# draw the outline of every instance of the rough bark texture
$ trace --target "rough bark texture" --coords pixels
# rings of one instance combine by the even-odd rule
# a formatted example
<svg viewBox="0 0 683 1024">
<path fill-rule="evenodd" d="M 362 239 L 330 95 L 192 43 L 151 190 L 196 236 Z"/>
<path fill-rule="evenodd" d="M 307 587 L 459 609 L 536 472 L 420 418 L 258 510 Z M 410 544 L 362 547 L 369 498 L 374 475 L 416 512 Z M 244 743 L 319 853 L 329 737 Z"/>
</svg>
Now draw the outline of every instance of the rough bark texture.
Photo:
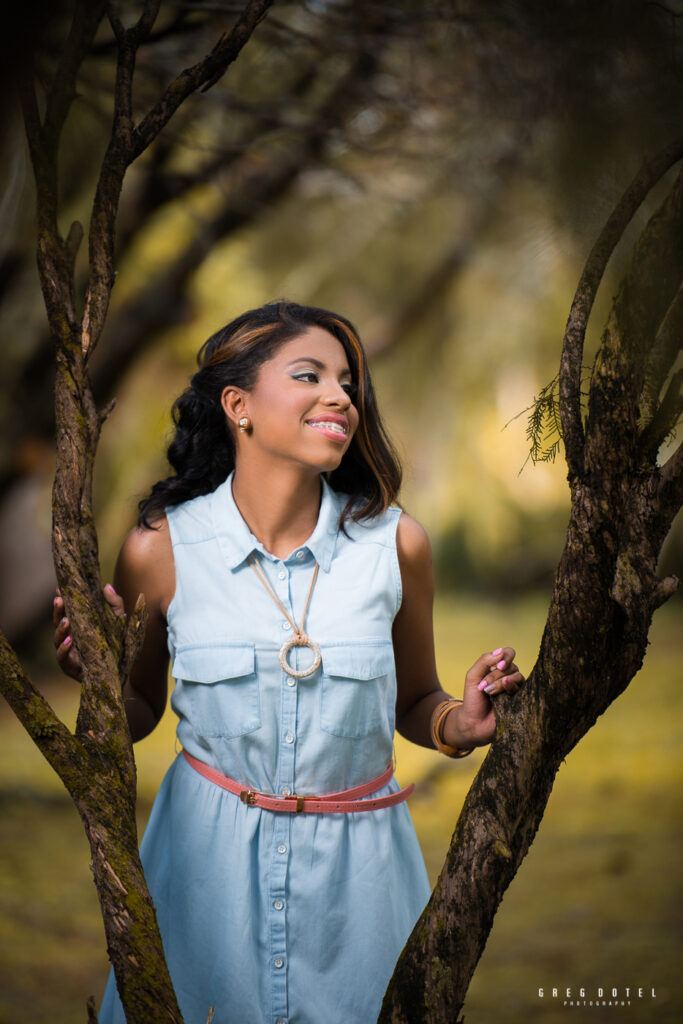
<svg viewBox="0 0 683 1024">
<path fill-rule="evenodd" d="M 683 154 L 681 141 L 642 168 L 607 224 L 588 261 L 573 304 L 566 331 L 560 377 L 564 434 L 571 492 L 571 517 L 538 659 L 523 690 L 514 698 L 496 698 L 497 734 L 469 792 L 455 830 L 445 864 L 428 905 L 404 949 L 384 1001 L 378 1024 L 434 1024 L 457 1020 L 473 973 L 485 946 L 497 908 L 537 833 L 560 763 L 619 694 L 623 692 L 643 662 L 652 614 L 678 588 L 677 578 L 659 579 L 655 571 L 662 543 L 683 500 L 683 459 L 680 446 L 663 467 L 656 465 L 656 453 L 681 412 L 680 373 L 674 373 L 660 402 L 659 394 L 678 352 L 683 331 L 683 179 L 681 175 L 639 238 L 606 325 L 592 375 L 586 425 L 582 423 L 579 380 L 586 324 L 606 264 L 627 223 L 651 187 Z"/>
<path fill-rule="evenodd" d="M 63 781 L 79 810 L 90 843 L 93 871 L 104 920 L 108 949 L 127 1019 L 132 1022 L 182 1022 L 164 957 L 155 914 L 139 860 L 135 810 L 136 773 L 121 691 L 143 639 L 145 612 L 142 600 L 127 620 L 117 619 L 103 598 L 92 504 L 92 472 L 100 430 L 107 413 L 97 410 L 87 374 L 88 363 L 103 329 L 114 279 L 114 229 L 124 172 L 154 138 L 186 97 L 196 88 L 209 88 L 234 60 L 273 0 L 251 0 L 230 33 L 224 35 L 206 58 L 174 80 L 153 110 L 136 127 L 132 119 L 132 89 L 136 52 L 154 25 L 160 0 L 147 0 L 136 24 L 125 30 L 110 3 L 77 0 L 73 22 L 58 72 L 48 91 L 43 118 L 32 82 L 25 82 L 22 105 L 38 194 L 38 266 L 56 360 L 55 414 L 57 435 L 57 466 L 53 494 L 53 550 L 57 577 L 83 667 L 81 698 L 75 734 L 71 734 L 30 682 L 5 638 L 0 632 L 0 688 L 20 721 Z M 76 223 L 65 240 L 58 230 L 58 156 L 60 136 L 75 92 L 78 71 L 106 10 L 117 42 L 118 56 L 113 128 L 96 190 L 89 236 L 89 273 L 83 317 L 77 316 L 74 295 L 74 260 L 83 232 Z M 88 1020 L 96 1020 L 94 1005 L 88 1004 Z"/>
</svg>

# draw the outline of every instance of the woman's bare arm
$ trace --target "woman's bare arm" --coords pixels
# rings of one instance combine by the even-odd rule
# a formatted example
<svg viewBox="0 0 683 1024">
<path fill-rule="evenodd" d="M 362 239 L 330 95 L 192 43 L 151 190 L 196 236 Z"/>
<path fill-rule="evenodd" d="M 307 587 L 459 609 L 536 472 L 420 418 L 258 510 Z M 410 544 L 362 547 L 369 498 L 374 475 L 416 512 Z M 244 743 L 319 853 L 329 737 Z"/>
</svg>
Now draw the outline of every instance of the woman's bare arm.
<svg viewBox="0 0 683 1024">
<path fill-rule="evenodd" d="M 431 547 L 426 532 L 418 522 L 404 513 L 400 517 L 397 532 L 397 546 L 403 591 L 402 603 L 394 621 L 393 636 L 397 676 L 396 722 L 399 733 L 419 745 L 431 747 L 430 721 L 434 707 L 450 696 L 442 688 L 438 677 L 435 658 L 433 628 L 434 577 Z M 490 743 L 495 730 L 495 721 L 490 696 L 499 693 L 515 693 L 524 680 L 513 661 L 516 652 L 508 646 L 481 655 L 466 674 L 463 705 L 454 709 L 447 715 L 441 730 L 442 739 L 450 746 L 465 749 Z M 489 694 L 483 692 L 484 685 L 493 687 Z"/>
<path fill-rule="evenodd" d="M 166 628 L 166 613 L 175 589 L 175 575 L 172 549 L 167 522 L 165 518 L 154 523 L 155 529 L 133 528 L 124 542 L 114 571 L 114 586 L 123 599 L 126 613 L 131 614 L 140 593 L 144 594 L 147 610 L 147 622 L 144 642 L 124 690 L 124 702 L 133 740 L 137 741 L 150 733 L 162 717 L 167 701 L 168 654 Z"/>
<path fill-rule="evenodd" d="M 166 640 L 166 612 L 175 590 L 175 577 L 172 548 L 167 523 L 164 518 L 157 521 L 153 530 L 136 527 L 126 537 L 116 564 L 113 587 L 105 586 L 105 598 L 117 614 L 132 613 L 140 593 L 145 597 L 148 618 L 143 645 L 124 689 L 125 708 L 133 740 L 137 741 L 150 733 L 161 718 L 166 705 L 167 691 L 168 655 Z M 55 643 L 58 661 L 63 671 L 77 679 L 81 679 L 82 667 L 69 635 L 70 623 L 64 616 L 62 596 L 55 597 Z"/>
</svg>

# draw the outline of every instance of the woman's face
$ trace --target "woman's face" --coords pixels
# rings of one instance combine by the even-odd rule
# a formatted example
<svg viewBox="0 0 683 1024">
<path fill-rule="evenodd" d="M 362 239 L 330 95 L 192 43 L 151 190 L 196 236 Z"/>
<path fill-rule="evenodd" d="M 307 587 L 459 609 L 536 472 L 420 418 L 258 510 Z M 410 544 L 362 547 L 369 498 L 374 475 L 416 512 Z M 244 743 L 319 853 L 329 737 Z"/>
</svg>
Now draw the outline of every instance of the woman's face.
<svg viewBox="0 0 683 1024">
<path fill-rule="evenodd" d="M 256 382 L 251 391 L 242 394 L 242 406 L 236 411 L 250 418 L 252 426 L 248 435 L 239 435 L 239 454 L 257 453 L 293 462 L 317 472 L 333 470 L 339 465 L 358 425 L 359 416 L 353 401 L 352 377 L 344 348 L 335 337 L 320 327 L 311 327 L 305 332 L 280 346 L 275 355 L 261 366 Z M 223 394 L 224 406 L 230 416 L 229 401 L 226 408 L 227 389 Z"/>
</svg>

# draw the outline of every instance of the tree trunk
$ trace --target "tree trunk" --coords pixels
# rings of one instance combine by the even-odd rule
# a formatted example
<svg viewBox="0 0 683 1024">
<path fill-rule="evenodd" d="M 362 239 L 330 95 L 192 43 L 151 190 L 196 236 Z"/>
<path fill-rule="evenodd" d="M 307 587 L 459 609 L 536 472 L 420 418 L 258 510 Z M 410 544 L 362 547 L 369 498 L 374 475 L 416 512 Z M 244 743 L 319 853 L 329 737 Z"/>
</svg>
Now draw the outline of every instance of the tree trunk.
<svg viewBox="0 0 683 1024">
<path fill-rule="evenodd" d="M 663 467 L 656 464 L 656 453 L 681 413 L 680 372 L 674 374 L 661 402 L 658 396 L 678 352 L 683 328 L 683 177 L 679 176 L 668 196 L 643 231 L 612 308 L 592 374 L 585 433 L 579 404 L 581 359 L 587 319 L 608 258 L 636 208 L 659 177 L 683 156 L 681 141 L 644 166 L 608 222 L 587 263 L 567 325 L 560 378 L 562 420 L 571 489 L 571 517 L 538 659 L 523 690 L 514 698 L 496 699 L 497 734 L 465 800 L 437 885 L 400 958 L 383 1004 L 378 1024 L 440 1024 L 457 1019 L 502 898 L 528 850 L 540 825 L 560 763 L 629 683 L 643 663 L 653 612 L 677 590 L 677 578 L 657 579 L 656 568 L 662 543 L 683 500 L 683 460 L 680 446 Z"/>
<path fill-rule="evenodd" d="M 4 636 L 0 632 L 0 688 L 23 725 L 63 781 L 81 815 L 90 844 L 94 876 L 103 916 L 109 953 L 127 1020 L 141 1024 L 183 1024 L 165 960 L 154 908 L 147 889 L 139 857 L 135 812 L 136 774 L 131 740 L 121 693 L 142 642 L 145 613 L 142 599 L 127 620 L 119 620 L 104 601 L 92 504 L 92 474 L 100 429 L 109 411 L 98 412 L 90 385 L 87 366 L 102 333 L 114 280 L 114 232 L 122 181 L 128 166 L 147 148 L 189 94 L 214 83 L 238 55 L 273 0 L 250 0 L 235 25 L 203 60 L 180 74 L 145 117 L 133 124 L 132 86 L 137 49 L 152 30 L 160 0 L 147 0 L 136 24 L 125 29 L 112 4 L 77 0 L 72 25 L 54 81 L 50 83 L 42 116 L 32 81 L 25 81 L 22 98 L 26 129 L 37 186 L 39 274 L 56 356 L 55 416 L 57 435 L 57 466 L 53 494 L 53 551 L 57 577 L 84 672 L 76 731 L 73 736 L 30 682 Z M 94 39 L 106 8 L 118 50 L 112 133 L 98 181 L 89 234 L 89 271 L 83 316 L 76 315 L 74 263 L 83 232 L 75 223 L 65 240 L 58 230 L 58 156 L 60 135 L 75 95 L 78 70 Z M 97 1019 L 93 1004 L 88 1004 L 88 1020 Z"/>
</svg>

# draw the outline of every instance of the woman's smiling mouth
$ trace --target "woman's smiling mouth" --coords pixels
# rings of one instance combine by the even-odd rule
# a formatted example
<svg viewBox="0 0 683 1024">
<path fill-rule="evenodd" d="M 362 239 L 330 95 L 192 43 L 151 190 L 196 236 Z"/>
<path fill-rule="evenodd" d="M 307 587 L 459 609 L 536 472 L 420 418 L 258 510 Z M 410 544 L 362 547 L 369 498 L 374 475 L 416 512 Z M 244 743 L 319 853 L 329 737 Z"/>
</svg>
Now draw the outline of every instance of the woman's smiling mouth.
<svg viewBox="0 0 683 1024">
<path fill-rule="evenodd" d="M 323 416 L 317 417 L 306 421 L 307 425 L 311 427 L 324 436 L 339 443 L 344 443 L 348 436 L 348 422 L 345 417 L 328 414 Z"/>
</svg>

